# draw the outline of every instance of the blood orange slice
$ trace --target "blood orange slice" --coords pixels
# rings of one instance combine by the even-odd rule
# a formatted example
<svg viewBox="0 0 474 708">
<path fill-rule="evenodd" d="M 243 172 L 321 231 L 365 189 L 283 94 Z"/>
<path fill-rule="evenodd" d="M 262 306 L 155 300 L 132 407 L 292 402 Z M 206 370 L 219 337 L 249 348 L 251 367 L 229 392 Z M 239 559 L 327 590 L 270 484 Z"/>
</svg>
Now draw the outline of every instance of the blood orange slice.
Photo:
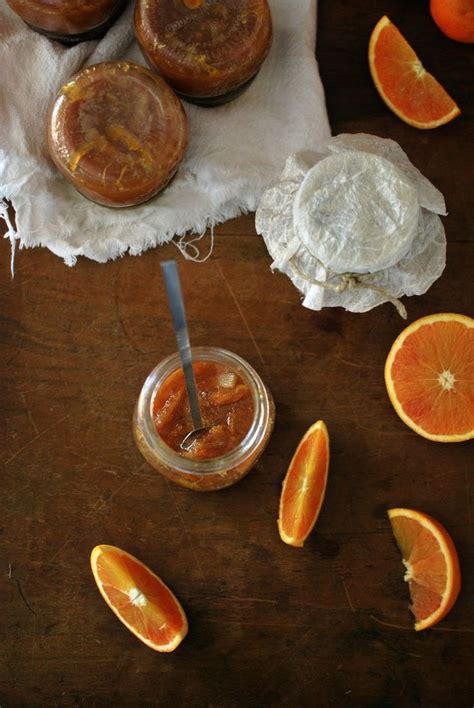
<svg viewBox="0 0 474 708">
<path fill-rule="evenodd" d="M 445 617 L 456 601 L 461 585 L 461 578 L 458 557 L 453 541 L 444 527 L 433 518 L 421 512 L 408 509 L 396 508 L 388 510 L 388 514 L 396 540 L 401 552 L 406 571 L 404 578 L 408 583 L 412 602 L 411 609 L 415 617 L 415 629 L 419 631 L 431 627 Z"/>
<path fill-rule="evenodd" d="M 460 114 L 460 109 L 437 80 L 425 70 L 420 60 L 412 48 L 388 17 L 384 16 L 376 25 L 371 36 L 369 46 L 369 63 L 371 74 L 378 92 L 389 108 L 405 122 L 415 127 L 423 129 L 431 129 L 449 122 Z"/>
<path fill-rule="evenodd" d="M 385 380 L 390 400 L 401 419 L 417 433 L 431 440 L 443 442 L 460 442 L 474 437 L 474 320 L 463 315 L 448 313 L 428 316 L 415 321 L 400 334 L 393 344 L 385 365 Z"/>
<path fill-rule="evenodd" d="M 326 488 L 329 463 L 329 435 L 324 421 L 318 421 L 310 427 L 299 444 L 289 466 L 283 485 L 280 501 L 278 525 L 281 539 L 287 544 L 301 548 L 313 528 L 319 515 L 324 498 Z"/>
<path fill-rule="evenodd" d="M 97 585 L 106 603 L 129 630 L 149 647 L 160 652 L 172 652 L 187 634 L 188 627 L 187 620 L 181 605 L 171 591 L 160 578 L 133 556 L 118 548 L 108 545 L 99 545 L 94 548 L 91 554 L 91 567 Z"/>
</svg>

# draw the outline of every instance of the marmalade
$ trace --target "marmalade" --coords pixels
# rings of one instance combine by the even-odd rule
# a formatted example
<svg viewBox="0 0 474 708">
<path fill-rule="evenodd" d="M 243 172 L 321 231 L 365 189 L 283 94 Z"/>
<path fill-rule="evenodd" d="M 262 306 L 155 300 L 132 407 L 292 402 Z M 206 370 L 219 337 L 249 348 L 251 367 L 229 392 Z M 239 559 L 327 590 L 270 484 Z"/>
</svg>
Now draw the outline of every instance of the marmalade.
<svg viewBox="0 0 474 708">
<path fill-rule="evenodd" d="M 123 61 L 98 63 L 85 68 L 69 80 L 61 89 L 50 110 L 48 130 L 48 142 L 51 158 L 64 177 L 71 182 L 80 193 L 95 202 L 110 207 L 126 207 L 143 203 L 164 189 L 176 172 L 183 158 L 187 142 L 187 121 L 182 104 L 166 83 L 155 73 L 142 66 Z"/>
<path fill-rule="evenodd" d="M 209 459 L 221 456 L 237 447 L 245 437 L 251 426 L 254 415 L 254 403 L 250 388 L 237 373 L 225 364 L 205 361 L 196 361 L 193 365 L 203 426 L 210 426 L 208 431 L 204 432 L 195 439 L 186 451 L 180 447 L 186 435 L 194 429 L 182 369 L 178 369 L 168 376 L 155 394 L 153 402 L 153 420 L 159 435 L 168 446 L 181 455 L 193 459 Z"/>
<path fill-rule="evenodd" d="M 210 106 L 219 105 L 235 98 L 245 89 L 257 74 L 269 51 L 272 41 L 272 21 L 268 0 L 136 0 L 134 21 L 136 38 L 145 58 L 180 96 L 191 102 Z"/>
<path fill-rule="evenodd" d="M 121 13 L 126 5 L 126 0 L 7 0 L 7 4 L 17 14 L 34 30 L 64 44 L 71 45 L 81 41 L 86 41 L 102 37 Z"/>
</svg>

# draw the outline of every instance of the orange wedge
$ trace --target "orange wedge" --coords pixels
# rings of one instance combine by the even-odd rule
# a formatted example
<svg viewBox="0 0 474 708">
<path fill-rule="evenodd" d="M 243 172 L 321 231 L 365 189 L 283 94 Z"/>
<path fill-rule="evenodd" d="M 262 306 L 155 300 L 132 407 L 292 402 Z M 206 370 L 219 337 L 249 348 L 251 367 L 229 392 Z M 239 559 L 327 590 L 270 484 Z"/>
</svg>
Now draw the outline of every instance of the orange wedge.
<svg viewBox="0 0 474 708">
<path fill-rule="evenodd" d="M 301 548 L 313 528 L 319 515 L 325 495 L 329 463 L 329 435 L 324 421 L 318 421 L 310 427 L 300 442 L 292 459 L 284 480 L 280 500 L 278 526 L 281 539 L 287 544 Z"/>
<path fill-rule="evenodd" d="M 444 527 L 433 518 L 421 512 L 409 509 L 395 508 L 388 511 L 392 529 L 401 553 L 406 571 L 404 578 L 408 583 L 412 603 L 411 610 L 415 617 L 415 630 L 420 631 L 433 626 L 445 617 L 456 601 L 461 585 L 461 578 L 458 557 L 453 541 Z"/>
<path fill-rule="evenodd" d="M 385 365 L 385 380 L 390 400 L 401 419 L 416 432 L 426 438 L 441 442 L 459 442 L 474 438 L 474 319 L 461 315 L 447 312 L 422 318 L 414 322 L 399 335 L 392 346 Z"/>
<path fill-rule="evenodd" d="M 135 636 L 155 651 L 164 652 L 171 652 L 179 645 L 188 632 L 188 624 L 183 609 L 175 596 L 159 577 L 133 556 L 118 548 L 108 545 L 98 545 L 92 550 L 91 557 L 92 572 L 100 592 L 105 601 L 120 620 Z"/>
<path fill-rule="evenodd" d="M 369 46 L 369 64 L 372 77 L 379 94 L 389 108 L 405 122 L 415 127 L 423 129 L 432 129 L 447 123 L 460 115 L 460 109 L 437 80 L 425 70 L 417 55 L 392 22 L 385 15 L 376 25 L 371 36 Z"/>
</svg>

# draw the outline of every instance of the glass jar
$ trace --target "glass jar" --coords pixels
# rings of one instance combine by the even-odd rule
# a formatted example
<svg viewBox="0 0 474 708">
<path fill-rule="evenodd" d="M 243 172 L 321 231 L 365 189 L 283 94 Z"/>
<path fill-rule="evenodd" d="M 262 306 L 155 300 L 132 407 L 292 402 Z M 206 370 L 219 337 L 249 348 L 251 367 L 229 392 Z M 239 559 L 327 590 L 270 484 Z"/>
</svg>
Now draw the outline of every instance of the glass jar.
<svg viewBox="0 0 474 708">
<path fill-rule="evenodd" d="M 144 56 L 151 66 L 157 70 L 181 98 L 189 102 L 208 107 L 218 106 L 233 100 L 246 90 L 258 73 L 270 50 L 273 35 L 271 11 L 267 0 L 172 0 L 137 0 L 135 7 L 134 24 L 136 38 Z"/>
<path fill-rule="evenodd" d="M 17 14 L 34 30 L 54 40 L 70 45 L 102 37 L 122 12 L 126 4 L 126 0 L 49 0 L 45 2 L 39 2 L 35 0 L 7 0 L 7 4 Z"/>
<path fill-rule="evenodd" d="M 273 429 L 275 414 L 274 402 L 270 392 L 256 371 L 243 359 L 237 355 L 223 349 L 211 347 L 195 347 L 193 351 L 193 360 L 223 364 L 236 373 L 250 389 L 254 405 L 253 419 L 249 430 L 241 442 L 229 452 L 221 456 L 210 459 L 191 459 L 177 453 L 164 442 L 157 431 L 153 418 L 153 404 L 156 393 L 171 374 L 182 366 L 177 352 L 159 363 L 146 379 L 138 399 L 134 414 L 133 425 L 135 440 L 140 451 L 150 465 L 171 481 L 196 491 L 211 491 L 221 489 L 236 483 L 250 471 L 266 447 Z"/>
<path fill-rule="evenodd" d="M 87 66 L 65 83 L 50 107 L 47 131 L 48 146 L 51 158 L 58 170 L 84 196 L 101 205 L 117 208 L 131 207 L 146 202 L 165 188 L 176 173 L 185 153 L 188 133 L 186 114 L 180 101 L 167 84 L 154 72 L 143 66 L 124 61 L 112 61 Z"/>
</svg>

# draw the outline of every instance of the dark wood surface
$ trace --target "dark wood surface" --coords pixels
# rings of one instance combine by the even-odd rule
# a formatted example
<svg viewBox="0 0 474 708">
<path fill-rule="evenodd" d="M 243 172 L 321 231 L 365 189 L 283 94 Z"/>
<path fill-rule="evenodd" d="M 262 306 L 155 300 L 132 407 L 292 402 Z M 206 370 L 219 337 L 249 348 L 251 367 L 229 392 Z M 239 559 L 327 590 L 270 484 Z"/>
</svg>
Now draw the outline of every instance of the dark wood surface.
<svg viewBox="0 0 474 708">
<path fill-rule="evenodd" d="M 241 706 L 473 706 L 474 698 L 473 444 L 441 445 L 417 437 L 393 413 L 383 383 L 383 365 L 390 346 L 404 324 L 389 304 L 362 316 L 336 309 L 315 313 L 301 307 L 299 295 L 284 276 L 269 272 L 270 260 L 249 216 L 219 227 L 214 256 L 204 265 L 180 264 L 194 343 L 224 346 L 250 360 L 271 387 L 278 410 L 273 440 L 254 471 L 236 487 L 202 496 L 167 483 L 142 460 L 132 440 L 131 415 L 142 382 L 155 363 L 175 349 L 159 268 L 160 259 L 178 254 L 172 245 L 102 266 L 83 259 L 71 270 L 44 248 L 17 252 L 15 280 L 10 281 L 8 241 L 0 246 L 2 463 L 0 705 L 171 706 L 226 708 Z M 446 40 L 432 23 L 425 1 L 321 0 L 317 52 L 333 133 L 365 131 L 397 140 L 420 169 L 445 193 L 447 204 L 448 263 L 444 275 L 424 297 L 408 299 L 409 320 L 442 310 L 473 314 L 474 249 L 472 48 Z M 113 543 L 138 556 L 164 578 L 180 597 L 190 620 L 190 634 L 173 655 L 158 655 L 139 643 L 114 617 L 97 592 L 89 568 L 89 553 L 96 543 Z M 401 561 L 386 518 L 386 508 L 401 505 L 422 509 L 440 519 L 452 533 L 460 554 L 464 588 L 454 609 L 436 629 L 418 634 L 413 631 Z M 464 115 L 444 128 L 425 132 L 410 128 L 389 112 L 374 91 L 365 56 L 371 29 L 383 13 L 390 15 L 460 105 Z M 317 418 L 325 418 L 331 434 L 332 454 L 328 492 L 317 527 L 303 550 L 287 547 L 279 540 L 276 523 L 280 485 L 293 450 L 306 428 Z"/>
</svg>

